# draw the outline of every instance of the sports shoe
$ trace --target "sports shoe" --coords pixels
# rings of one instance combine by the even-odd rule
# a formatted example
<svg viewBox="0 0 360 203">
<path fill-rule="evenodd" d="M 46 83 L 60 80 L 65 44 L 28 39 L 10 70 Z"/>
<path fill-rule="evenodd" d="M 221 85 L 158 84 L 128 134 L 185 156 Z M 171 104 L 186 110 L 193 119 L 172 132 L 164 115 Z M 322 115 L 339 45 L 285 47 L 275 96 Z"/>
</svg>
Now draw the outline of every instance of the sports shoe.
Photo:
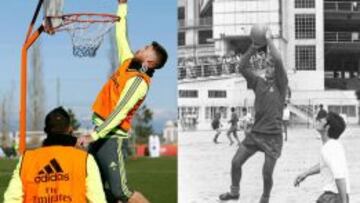
<svg viewBox="0 0 360 203">
<path fill-rule="evenodd" d="M 239 194 L 232 194 L 229 192 L 222 194 L 219 196 L 219 199 L 224 201 L 231 200 L 238 200 L 239 198 Z"/>
</svg>

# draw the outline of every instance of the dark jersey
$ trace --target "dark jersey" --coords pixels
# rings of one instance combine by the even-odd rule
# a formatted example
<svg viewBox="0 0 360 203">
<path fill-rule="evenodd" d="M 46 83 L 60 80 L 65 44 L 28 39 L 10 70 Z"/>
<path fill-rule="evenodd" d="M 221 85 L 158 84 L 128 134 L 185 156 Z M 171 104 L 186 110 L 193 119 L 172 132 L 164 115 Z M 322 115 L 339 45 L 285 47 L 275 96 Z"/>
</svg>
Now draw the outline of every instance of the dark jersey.
<svg viewBox="0 0 360 203">
<path fill-rule="evenodd" d="M 254 106 L 255 112 L 254 124 L 252 130 L 254 132 L 266 134 L 282 134 L 282 119 L 283 109 L 285 101 L 286 91 L 288 84 L 288 79 L 280 58 L 274 58 L 275 64 L 275 73 L 274 80 L 268 81 L 254 74 L 247 64 L 248 64 L 250 57 L 255 51 L 255 50 L 251 48 L 244 56 L 240 64 L 240 71 L 247 81 L 248 87 L 254 91 L 255 95 L 255 102 Z"/>
<path fill-rule="evenodd" d="M 238 121 L 239 119 L 236 113 L 234 111 L 231 115 L 231 120 L 228 122 L 232 125 L 230 126 L 237 126 Z"/>
</svg>

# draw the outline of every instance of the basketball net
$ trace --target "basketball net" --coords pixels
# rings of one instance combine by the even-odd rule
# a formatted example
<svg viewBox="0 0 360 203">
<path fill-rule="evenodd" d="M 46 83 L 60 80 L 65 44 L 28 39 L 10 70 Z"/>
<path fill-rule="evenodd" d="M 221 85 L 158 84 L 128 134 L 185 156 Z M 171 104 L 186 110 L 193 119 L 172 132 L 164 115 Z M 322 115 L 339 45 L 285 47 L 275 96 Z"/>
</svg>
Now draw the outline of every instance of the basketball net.
<svg viewBox="0 0 360 203">
<path fill-rule="evenodd" d="M 47 18 L 51 20 L 51 22 L 60 20 L 63 22 L 56 27 L 52 27 L 48 28 L 48 31 L 53 32 L 59 32 L 64 31 L 68 32 L 71 38 L 72 43 L 73 47 L 73 55 L 79 57 L 92 57 L 96 56 L 96 53 L 101 44 L 106 33 L 111 29 L 115 22 L 119 21 L 121 19 L 117 16 L 108 14 L 82 13 L 75 14 L 70 14 L 59 16 L 48 16 Z"/>
</svg>

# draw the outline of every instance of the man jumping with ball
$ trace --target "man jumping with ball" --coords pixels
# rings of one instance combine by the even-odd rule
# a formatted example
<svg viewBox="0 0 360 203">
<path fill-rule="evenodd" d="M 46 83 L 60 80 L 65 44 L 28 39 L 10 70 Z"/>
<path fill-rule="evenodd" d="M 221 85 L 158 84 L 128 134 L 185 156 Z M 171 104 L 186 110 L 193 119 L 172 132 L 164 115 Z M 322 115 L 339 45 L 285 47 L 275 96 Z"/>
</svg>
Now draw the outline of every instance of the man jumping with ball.
<svg viewBox="0 0 360 203">
<path fill-rule="evenodd" d="M 115 203 L 120 201 L 131 203 L 147 203 L 146 198 L 138 192 L 134 192 L 128 188 L 123 156 L 121 148 L 123 140 L 129 137 L 128 133 L 131 128 L 131 121 L 137 110 L 145 99 L 151 83 L 151 78 L 156 70 L 162 68 L 166 62 L 168 56 L 166 50 L 155 41 L 134 53 L 130 49 L 127 39 L 127 28 L 126 24 L 127 6 L 127 0 L 118 0 L 118 16 L 122 19 L 116 25 L 116 36 L 119 53 L 120 65 L 117 69 L 105 84 L 99 93 L 93 105 L 93 122 L 96 126 L 95 130 L 91 135 L 80 138 L 78 142 L 81 145 L 91 142 L 89 148 L 89 152 L 93 154 L 99 166 L 104 186 L 106 196 L 108 203 Z"/>
<path fill-rule="evenodd" d="M 255 95 L 255 101 L 254 105 L 255 113 L 254 123 L 250 133 L 246 134 L 245 138 L 240 145 L 232 160 L 231 173 L 231 183 L 230 192 L 224 193 L 219 196 L 219 200 L 237 200 L 240 196 L 240 183 L 242 172 L 242 166 L 246 161 L 250 157 L 258 151 L 264 152 L 265 160 L 262 171 L 263 179 L 263 192 L 259 203 L 269 203 L 270 194 L 273 184 L 273 171 L 277 160 L 280 156 L 283 144 L 282 133 L 282 119 L 283 109 L 288 81 L 287 75 L 282 63 L 281 57 L 279 52 L 274 46 L 270 32 L 266 29 L 266 44 L 269 50 L 266 56 L 266 63 L 263 65 L 265 70 L 265 79 L 253 73 L 249 66 L 250 57 L 260 48 L 265 44 L 259 44 L 255 41 L 243 56 L 237 67 L 246 80 L 248 87 L 254 91 Z"/>
</svg>

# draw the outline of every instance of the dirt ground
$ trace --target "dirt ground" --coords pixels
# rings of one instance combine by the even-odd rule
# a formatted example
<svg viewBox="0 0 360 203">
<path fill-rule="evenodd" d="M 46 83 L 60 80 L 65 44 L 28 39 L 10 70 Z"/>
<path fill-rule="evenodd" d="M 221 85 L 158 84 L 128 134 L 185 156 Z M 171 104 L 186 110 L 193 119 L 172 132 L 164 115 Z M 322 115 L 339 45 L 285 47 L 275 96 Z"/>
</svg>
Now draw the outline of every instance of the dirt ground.
<svg viewBox="0 0 360 203">
<path fill-rule="evenodd" d="M 178 178 L 179 184 L 179 203 L 204 203 L 221 202 L 218 198 L 219 194 L 229 191 L 230 183 L 230 166 L 231 160 L 237 148 L 235 145 L 230 146 L 224 131 L 219 138 L 220 144 L 214 144 L 212 141 L 214 132 L 210 131 L 200 131 L 198 132 L 179 132 L 179 155 L 178 170 L 179 174 Z M 277 163 L 274 174 L 274 186 L 271 195 L 270 203 L 308 203 L 315 202 L 317 198 L 322 192 L 322 188 L 320 175 L 310 177 L 303 182 L 300 187 L 294 188 L 293 183 L 296 176 L 319 161 L 319 152 L 321 145 L 321 141 L 318 137 L 318 133 L 314 129 L 302 128 L 289 128 L 288 142 L 284 142 L 282 154 Z M 350 201 L 355 203 L 360 202 L 360 126 L 352 126 L 347 129 L 342 136 L 341 139 L 346 149 L 346 153 L 350 175 L 351 187 Z M 264 157 L 264 153 L 258 152 L 246 162 L 243 168 L 243 175 L 240 187 L 240 201 L 231 201 L 229 202 L 256 203 L 259 201 L 262 191 L 262 177 L 261 173 Z M 240 141 L 244 136 L 240 131 Z"/>
</svg>

